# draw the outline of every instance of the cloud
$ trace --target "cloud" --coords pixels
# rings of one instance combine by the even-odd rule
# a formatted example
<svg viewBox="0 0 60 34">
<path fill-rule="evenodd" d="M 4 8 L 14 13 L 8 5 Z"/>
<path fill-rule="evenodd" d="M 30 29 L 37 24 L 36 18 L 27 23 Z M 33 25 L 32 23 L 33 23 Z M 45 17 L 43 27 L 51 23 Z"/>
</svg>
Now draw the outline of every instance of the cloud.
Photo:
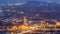
<svg viewBox="0 0 60 34">
<path fill-rule="evenodd" d="M 26 3 L 24 3 L 16 3 L 13 5 L 22 5 Z"/>
</svg>

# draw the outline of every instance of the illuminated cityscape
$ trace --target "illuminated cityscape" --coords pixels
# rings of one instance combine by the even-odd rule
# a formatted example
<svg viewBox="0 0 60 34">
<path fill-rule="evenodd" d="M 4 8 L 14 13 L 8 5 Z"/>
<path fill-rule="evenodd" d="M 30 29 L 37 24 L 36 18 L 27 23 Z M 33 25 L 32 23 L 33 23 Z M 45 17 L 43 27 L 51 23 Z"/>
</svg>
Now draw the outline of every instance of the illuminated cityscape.
<svg viewBox="0 0 60 34">
<path fill-rule="evenodd" d="M 60 4 L 56 3 L 51 3 L 36 1 L 29 1 L 22 3 L 10 4 L 6 4 L 0 5 L 0 34 L 60 34 Z"/>
</svg>

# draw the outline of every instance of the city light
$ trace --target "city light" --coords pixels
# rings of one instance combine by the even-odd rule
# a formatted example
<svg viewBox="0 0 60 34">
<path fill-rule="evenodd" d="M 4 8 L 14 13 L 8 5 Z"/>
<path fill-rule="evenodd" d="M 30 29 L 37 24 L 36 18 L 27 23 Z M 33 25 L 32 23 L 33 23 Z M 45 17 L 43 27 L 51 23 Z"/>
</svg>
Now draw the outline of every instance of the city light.
<svg viewBox="0 0 60 34">
<path fill-rule="evenodd" d="M 5 4 L 0 4 L 0 31 L 2 31 L 0 33 L 0 34 L 2 34 L 3 34 L 3 33 L 1 33 L 2 32 L 4 32 L 4 33 L 5 34 L 37 34 L 35 33 L 39 34 L 37 33 L 42 34 L 56 34 L 56 32 L 60 34 L 60 6 L 59 8 L 60 4 L 55 3 L 45 2 L 36 1 L 32 0 L 34 1 L 30 1 L 24 2 L 23 0 L 21 4 L 21 2 L 18 2 L 10 4 L 11 3 Z"/>
</svg>

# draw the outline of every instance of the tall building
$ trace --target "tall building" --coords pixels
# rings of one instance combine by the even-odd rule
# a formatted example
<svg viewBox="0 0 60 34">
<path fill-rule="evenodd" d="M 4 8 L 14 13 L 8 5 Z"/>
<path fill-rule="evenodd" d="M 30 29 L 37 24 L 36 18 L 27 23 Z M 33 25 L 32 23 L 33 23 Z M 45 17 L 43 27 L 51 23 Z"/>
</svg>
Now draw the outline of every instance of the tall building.
<svg viewBox="0 0 60 34">
<path fill-rule="evenodd" d="M 28 22 L 26 17 L 24 17 L 24 25 L 28 25 L 28 23 L 26 22 Z"/>
</svg>

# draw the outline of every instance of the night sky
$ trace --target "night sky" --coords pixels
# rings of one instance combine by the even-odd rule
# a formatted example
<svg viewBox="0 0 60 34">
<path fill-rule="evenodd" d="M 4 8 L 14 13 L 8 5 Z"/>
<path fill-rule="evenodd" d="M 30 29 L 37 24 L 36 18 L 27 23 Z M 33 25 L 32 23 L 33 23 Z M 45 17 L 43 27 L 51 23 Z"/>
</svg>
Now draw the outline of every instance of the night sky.
<svg viewBox="0 0 60 34">
<path fill-rule="evenodd" d="M 32 0 L 0 0 L 0 4 L 2 4 L 13 3 L 21 2 L 32 1 Z M 41 1 L 45 2 L 49 2 L 58 3 L 59 2 L 60 4 L 60 0 L 34 0 L 35 1 L 39 1 L 43 2 Z"/>
</svg>

